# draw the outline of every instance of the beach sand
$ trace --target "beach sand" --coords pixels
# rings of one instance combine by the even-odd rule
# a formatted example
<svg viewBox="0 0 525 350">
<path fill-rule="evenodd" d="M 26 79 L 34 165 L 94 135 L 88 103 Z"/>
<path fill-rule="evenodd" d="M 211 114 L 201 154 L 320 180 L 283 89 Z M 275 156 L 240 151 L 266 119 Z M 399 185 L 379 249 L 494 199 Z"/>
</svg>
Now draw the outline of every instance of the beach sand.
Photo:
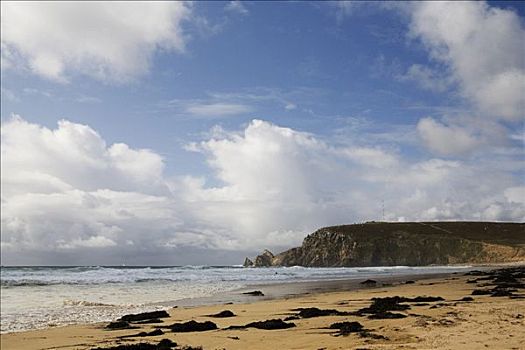
<svg viewBox="0 0 525 350">
<path fill-rule="evenodd" d="M 104 329 L 106 323 L 60 327 L 34 331 L 7 334 L 1 335 L 1 349 L 87 349 L 142 342 L 156 343 L 165 338 L 175 341 L 181 348 L 187 345 L 209 349 L 272 349 L 445 349 L 525 349 L 525 299 L 485 295 L 473 296 L 473 301 L 457 301 L 470 295 L 473 289 L 480 289 L 485 281 L 466 283 L 467 279 L 474 279 L 479 277 L 453 274 L 446 277 L 419 280 L 410 284 L 399 282 L 391 286 L 385 286 L 349 291 L 324 292 L 274 300 L 257 301 L 257 297 L 252 297 L 254 302 L 246 303 L 193 307 L 180 306 L 169 310 L 170 318 L 164 318 L 164 323 L 140 325 L 139 329 L 109 331 Z M 409 302 L 410 310 L 394 311 L 409 316 L 401 319 L 370 319 L 365 315 L 328 316 L 291 320 L 297 325 L 293 328 L 278 330 L 245 329 L 227 330 L 221 329 L 233 325 L 242 325 L 255 321 L 279 318 L 283 319 L 296 313 L 290 309 L 314 307 L 350 312 L 369 306 L 373 298 L 391 296 L 415 297 L 420 296 L 440 296 L 446 301 L 423 303 Z M 191 320 L 215 322 L 220 329 L 202 332 L 175 333 L 163 328 L 165 334 L 157 336 L 122 338 L 117 337 L 153 330 L 159 326 Z M 336 336 L 336 329 L 327 329 L 333 322 L 354 321 L 360 322 L 369 332 L 367 337 L 355 332 L 346 336 Z M 205 315 L 214 314 L 224 310 L 231 310 L 237 316 L 229 318 L 213 318 Z M 370 333 L 382 337 L 370 337 Z"/>
</svg>

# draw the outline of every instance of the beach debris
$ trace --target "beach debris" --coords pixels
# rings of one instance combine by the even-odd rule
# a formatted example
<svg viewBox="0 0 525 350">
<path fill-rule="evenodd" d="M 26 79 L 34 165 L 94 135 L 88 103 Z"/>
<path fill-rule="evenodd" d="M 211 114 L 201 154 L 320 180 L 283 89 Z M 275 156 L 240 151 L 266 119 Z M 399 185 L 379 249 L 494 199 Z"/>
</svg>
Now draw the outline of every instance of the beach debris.
<svg viewBox="0 0 525 350">
<path fill-rule="evenodd" d="M 365 338 L 377 339 L 384 340 L 388 340 L 388 337 L 382 335 L 376 334 L 365 330 L 360 332 L 359 331 L 359 336 Z"/>
<path fill-rule="evenodd" d="M 207 315 L 205 315 L 209 317 L 222 318 L 234 317 L 236 316 L 232 311 L 228 310 L 224 310 L 216 314 Z"/>
<path fill-rule="evenodd" d="M 370 319 L 398 319 L 405 318 L 408 316 L 400 313 L 395 313 L 387 311 L 388 312 L 379 312 L 372 314 L 367 317 Z"/>
<path fill-rule="evenodd" d="M 195 346 L 197 347 L 186 345 L 181 348 L 181 350 L 203 350 L 202 346 Z"/>
<path fill-rule="evenodd" d="M 169 314 L 164 310 L 160 310 L 162 311 L 157 311 L 147 312 L 136 314 L 130 314 L 122 316 L 119 320 L 120 321 L 134 322 L 147 320 L 165 318 L 169 317 Z"/>
<path fill-rule="evenodd" d="M 105 326 L 105 329 L 111 330 L 128 329 L 134 329 L 139 328 L 129 324 L 129 322 L 125 321 L 114 321 L 116 322 L 111 322 Z"/>
<path fill-rule="evenodd" d="M 470 271 L 464 274 L 466 276 L 483 276 L 487 274 L 487 272 L 477 270 L 474 270 Z"/>
<path fill-rule="evenodd" d="M 231 326 L 225 329 L 228 330 L 243 329 L 250 328 L 254 328 L 268 330 L 286 329 L 296 327 L 295 323 L 291 322 L 285 322 L 280 319 L 270 319 L 272 320 L 258 321 L 249 323 L 243 326 Z"/>
<path fill-rule="evenodd" d="M 475 300 L 471 297 L 468 296 L 464 297 L 458 301 L 469 302 L 473 301 Z"/>
<path fill-rule="evenodd" d="M 399 313 L 393 313 L 390 311 L 404 311 L 410 309 L 410 305 L 404 304 L 400 304 L 409 302 L 414 303 L 425 303 L 445 300 L 441 297 L 427 296 L 420 296 L 413 298 L 394 296 L 395 297 L 373 298 L 372 300 L 372 304 L 368 307 L 360 309 L 350 314 L 361 316 L 367 315 L 371 319 L 388 319 L 403 318 L 407 316 Z"/>
<path fill-rule="evenodd" d="M 401 302 L 417 302 L 415 303 L 424 302 L 429 302 L 444 301 L 445 299 L 441 297 L 423 296 L 417 296 L 419 297 L 411 298 L 403 298 L 402 296 L 403 301 Z"/>
<path fill-rule="evenodd" d="M 471 292 L 471 295 L 490 295 L 492 292 L 489 290 L 476 289 Z"/>
<path fill-rule="evenodd" d="M 362 285 L 368 287 L 372 287 L 377 285 L 378 283 L 377 281 L 370 279 L 368 279 L 359 283 Z"/>
<path fill-rule="evenodd" d="M 256 296 L 264 296 L 264 293 L 261 291 L 257 290 L 255 291 L 241 293 L 245 295 Z"/>
<path fill-rule="evenodd" d="M 157 336 L 162 335 L 165 333 L 160 329 L 156 329 L 150 332 L 141 332 L 136 334 L 120 336 L 119 338 L 125 338 L 140 337 Z"/>
<path fill-rule="evenodd" d="M 484 272 L 482 271 L 472 271 L 466 274 L 480 277 L 473 280 L 467 280 L 466 283 L 477 283 L 481 281 L 485 281 L 487 282 L 479 287 L 495 286 L 491 289 L 477 289 L 473 290 L 472 295 L 489 295 L 492 297 L 503 297 L 507 296 L 511 298 L 522 298 L 523 296 L 513 294 L 520 289 L 525 289 L 525 284 L 522 280 L 525 276 L 525 267 L 513 267 L 511 268 L 506 268 Z"/>
<path fill-rule="evenodd" d="M 178 344 L 169 339 L 162 339 L 158 344 L 146 343 L 129 344 L 113 346 L 111 347 L 102 348 L 100 347 L 90 349 L 92 350 L 169 350 L 177 346 Z"/>
<path fill-rule="evenodd" d="M 334 323 L 329 326 L 329 329 L 336 329 L 340 330 L 340 335 L 346 335 L 352 333 L 356 333 L 361 331 L 365 328 L 358 322 L 354 322 L 356 321 L 350 322 L 346 321 L 344 322 L 340 322 Z"/>
<path fill-rule="evenodd" d="M 350 315 L 350 313 L 349 312 L 345 312 L 333 309 L 321 309 L 314 307 L 310 307 L 312 308 L 300 308 L 292 309 L 292 311 L 298 311 L 297 317 L 304 318 L 309 318 L 327 316 L 343 316 Z"/>
<path fill-rule="evenodd" d="M 494 289 L 491 293 L 490 297 L 501 297 L 510 296 L 508 297 L 515 296 L 512 292 L 517 290 L 507 289 Z"/>
<path fill-rule="evenodd" d="M 352 321 L 353 322 L 346 321 L 344 322 L 340 322 L 334 323 L 329 326 L 329 329 L 336 329 L 340 331 L 336 333 L 335 332 L 334 336 L 347 336 L 356 332 L 360 337 L 376 339 L 388 339 L 381 335 L 375 334 L 368 330 L 364 328 L 364 326 L 358 322 Z"/>
<path fill-rule="evenodd" d="M 199 322 L 193 320 L 181 323 L 175 323 L 166 327 L 175 332 L 199 332 L 218 329 L 217 325 L 211 321 Z"/>
<path fill-rule="evenodd" d="M 408 280 L 403 283 L 408 284 L 413 284 L 416 282 L 412 280 Z"/>
</svg>

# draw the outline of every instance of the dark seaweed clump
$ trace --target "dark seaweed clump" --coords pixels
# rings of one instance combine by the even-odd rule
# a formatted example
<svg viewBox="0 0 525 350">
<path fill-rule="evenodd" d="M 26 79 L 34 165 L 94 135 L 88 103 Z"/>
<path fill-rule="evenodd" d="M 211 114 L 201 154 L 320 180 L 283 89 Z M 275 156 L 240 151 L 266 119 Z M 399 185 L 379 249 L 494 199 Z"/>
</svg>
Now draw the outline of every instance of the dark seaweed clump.
<svg viewBox="0 0 525 350">
<path fill-rule="evenodd" d="M 134 329 L 139 328 L 129 324 L 128 322 L 124 321 L 114 321 L 116 322 L 111 322 L 105 326 L 105 329 L 111 330 L 130 329 Z"/>
<path fill-rule="evenodd" d="M 127 335 L 119 337 L 120 338 L 127 338 L 138 337 L 157 336 L 162 335 L 165 333 L 160 329 L 155 329 L 155 330 L 148 332 L 142 332 L 135 334 L 131 335 Z"/>
<path fill-rule="evenodd" d="M 261 321 L 253 322 L 249 323 L 243 326 L 231 326 L 225 329 L 230 330 L 239 329 L 254 328 L 267 330 L 286 329 L 296 327 L 295 323 L 290 322 L 286 322 L 280 319 L 272 319 L 270 320 Z"/>
<path fill-rule="evenodd" d="M 199 322 L 192 320 L 191 321 L 180 323 L 175 323 L 166 327 L 175 332 L 200 332 L 205 331 L 214 330 L 218 328 L 216 324 L 210 321 Z"/>
<path fill-rule="evenodd" d="M 245 295 L 256 296 L 264 296 L 264 293 L 258 290 L 254 291 L 241 293 Z"/>
<path fill-rule="evenodd" d="M 158 344 L 144 343 L 130 344 L 120 345 L 109 347 L 103 348 L 97 347 L 99 348 L 92 348 L 92 350 L 169 350 L 177 346 L 178 344 L 168 339 L 162 339 Z"/>
<path fill-rule="evenodd" d="M 343 322 L 338 322 L 330 325 L 329 329 L 335 329 L 340 330 L 333 335 L 338 336 L 347 336 L 351 334 L 356 333 L 360 336 L 365 338 L 380 339 L 388 339 L 384 336 L 373 333 L 365 328 L 358 322 L 350 322 L 347 321 Z"/>
<path fill-rule="evenodd" d="M 225 310 L 215 314 L 207 315 L 208 317 L 223 318 L 233 317 L 237 316 L 231 311 L 229 310 Z"/>
<path fill-rule="evenodd" d="M 162 310 L 162 311 L 145 312 L 143 313 L 135 314 L 131 314 L 123 316 L 118 321 L 135 322 L 140 321 L 157 319 L 170 317 L 169 316 L 169 315 L 166 311 Z"/>
<path fill-rule="evenodd" d="M 413 298 L 394 296 L 395 297 L 373 298 L 372 300 L 372 304 L 368 307 L 361 309 L 352 314 L 360 316 L 369 315 L 368 317 L 372 319 L 394 319 L 407 317 L 403 314 L 390 312 L 393 311 L 404 311 L 410 309 L 410 306 L 406 304 L 401 304 L 407 302 L 420 303 L 440 301 L 445 300 L 440 297 L 424 296 L 420 296 Z"/>
<path fill-rule="evenodd" d="M 349 312 L 345 312 L 333 309 L 321 309 L 314 307 L 310 308 L 302 308 L 292 309 L 292 311 L 298 311 L 298 313 L 294 316 L 301 318 L 309 318 L 325 316 L 343 316 L 350 315 L 350 313 Z"/>
<path fill-rule="evenodd" d="M 473 290 L 472 295 L 489 295 L 492 297 L 503 297 L 507 296 L 511 298 L 519 298 L 522 296 L 514 294 L 521 289 L 525 289 L 525 285 L 522 281 L 525 277 L 525 267 L 515 267 L 511 268 L 507 268 L 489 271 L 471 271 L 465 274 L 469 276 L 477 276 L 478 278 L 470 280 L 467 280 L 467 283 L 478 283 L 482 282 L 484 283 L 477 286 L 484 287 L 491 286 L 491 289 L 477 289 Z"/>
</svg>

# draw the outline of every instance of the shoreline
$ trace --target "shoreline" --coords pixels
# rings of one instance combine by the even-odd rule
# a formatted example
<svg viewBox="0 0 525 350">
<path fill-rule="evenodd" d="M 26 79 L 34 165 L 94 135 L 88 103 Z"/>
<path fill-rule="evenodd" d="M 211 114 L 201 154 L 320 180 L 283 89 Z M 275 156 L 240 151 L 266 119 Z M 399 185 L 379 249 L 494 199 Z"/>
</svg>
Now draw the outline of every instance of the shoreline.
<svg viewBox="0 0 525 350">
<path fill-rule="evenodd" d="M 349 348 L 372 349 L 405 347 L 418 349 L 447 348 L 469 349 L 493 347 L 504 349 L 518 349 L 525 341 L 525 336 L 516 330 L 524 328 L 525 299 L 495 298 L 486 295 L 476 296 L 472 302 L 457 301 L 471 295 L 472 290 L 480 287 L 483 283 L 474 284 L 465 282 L 476 277 L 454 272 L 437 276 L 409 276 L 414 283 L 406 284 L 400 283 L 404 278 L 397 277 L 399 283 L 388 281 L 390 285 L 371 288 L 347 289 L 343 282 L 339 291 L 322 291 L 323 288 L 332 288 L 324 280 L 320 290 L 313 290 L 305 294 L 292 294 L 276 299 L 262 299 L 250 296 L 249 301 L 230 304 L 220 303 L 197 306 L 180 305 L 176 308 L 169 309 L 170 318 L 165 320 L 162 324 L 140 325 L 140 329 L 104 331 L 105 323 L 75 325 L 12 333 L 5 333 L 0 336 L 2 348 L 9 349 L 89 349 L 95 347 L 108 347 L 117 343 L 128 344 L 141 342 L 154 343 L 166 338 L 183 345 L 201 346 L 205 349 L 268 349 L 272 348 L 291 349 L 332 349 Z M 282 330 L 224 330 L 228 326 L 245 324 L 249 322 L 288 317 L 293 314 L 292 309 L 299 307 L 313 307 L 353 312 L 370 304 L 371 298 L 396 295 L 413 298 L 422 295 L 443 297 L 445 301 L 441 307 L 431 308 L 441 303 L 428 303 L 424 306 L 411 305 L 411 311 L 407 311 L 404 319 L 371 320 L 366 317 L 352 316 L 331 316 L 294 320 L 296 327 Z M 215 322 L 220 329 L 204 332 L 174 333 L 165 329 L 162 336 L 118 338 L 135 334 L 140 331 L 151 331 L 161 326 L 190 320 Z M 340 321 L 358 321 L 372 332 L 388 339 L 373 339 L 352 335 L 341 337 L 334 336 L 333 331 L 325 329 L 331 324 Z M 237 317 L 219 319 L 206 316 L 225 310 L 232 310 Z M 474 346 L 460 339 L 472 337 L 471 342 L 480 342 L 479 346 Z M 494 266 L 484 268 L 477 266 L 471 270 L 494 270 Z M 480 328 L 483 334 L 479 334 L 476 327 Z M 261 285 L 255 285 L 259 289 L 264 290 Z M 503 324 L 497 328 L 493 324 Z"/>
<path fill-rule="evenodd" d="M 352 290 L 364 288 L 358 283 L 368 278 L 376 279 L 386 283 L 396 283 L 401 280 L 427 278 L 475 268 L 485 268 L 461 264 L 450 266 L 438 266 L 412 267 L 402 266 L 341 268 L 340 273 L 338 268 L 328 268 L 325 275 L 322 268 L 313 268 L 310 278 L 301 277 L 303 268 L 268 269 L 264 268 L 233 269 L 235 274 L 246 275 L 248 279 L 231 288 L 201 296 L 174 298 L 170 298 L 171 288 L 180 294 L 178 285 L 162 283 L 158 286 L 145 284 L 137 284 L 138 289 L 134 291 L 134 285 L 121 285 L 126 291 L 123 299 L 117 300 L 109 294 L 112 285 L 101 285 L 100 290 L 89 284 L 83 293 L 78 285 L 72 285 L 70 290 L 67 285 L 51 285 L 46 293 L 47 286 L 28 287 L 24 285 L 19 287 L 9 287 L 10 294 L 2 294 L 2 305 L 6 306 L 2 315 L 2 334 L 45 329 L 70 325 L 83 325 L 101 322 L 108 322 L 126 314 L 165 309 L 169 309 L 174 306 L 190 307 L 229 303 L 246 303 L 264 300 L 295 297 L 312 293 L 345 290 Z M 48 315 L 44 314 L 49 308 L 40 310 L 38 306 L 42 298 L 47 301 L 47 294 L 56 289 L 54 295 L 61 296 L 51 301 L 58 305 Z M 13 314 L 7 302 L 17 297 L 19 302 L 26 304 L 24 294 L 28 297 L 27 302 L 32 303 L 34 307 L 23 306 L 25 313 Z M 265 296 L 255 298 L 241 293 L 262 288 Z M 251 274 L 258 276 L 268 276 L 268 281 L 251 282 Z M 287 279 L 278 278 L 272 281 L 273 273 L 283 276 L 288 275 Z M 232 278 L 231 272 L 226 272 L 226 278 Z M 204 290 L 199 285 L 206 286 L 198 283 L 196 289 Z M 116 283 L 115 291 L 122 288 Z M 36 294 L 26 294 L 30 292 L 36 289 Z M 221 274 L 228 269 L 216 271 Z M 70 309 L 71 305 L 80 305 Z M 210 292 L 214 289 L 210 284 Z M 121 305 L 124 299 L 126 305 Z M 181 288 L 188 288 L 184 284 Z"/>
</svg>

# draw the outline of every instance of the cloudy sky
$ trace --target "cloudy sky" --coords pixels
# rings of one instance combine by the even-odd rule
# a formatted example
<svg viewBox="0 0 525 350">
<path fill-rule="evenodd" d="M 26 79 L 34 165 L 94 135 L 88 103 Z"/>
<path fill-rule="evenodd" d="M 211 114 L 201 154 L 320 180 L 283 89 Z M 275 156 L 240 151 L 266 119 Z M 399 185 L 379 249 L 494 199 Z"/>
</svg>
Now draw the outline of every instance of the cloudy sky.
<svg viewBox="0 0 525 350">
<path fill-rule="evenodd" d="M 376 220 L 474 220 L 525 221 L 525 7 L 522 2 L 433 2 L 421 3 L 283 2 L 29 3 L 1 1 L 1 232 L 2 264 L 234 264 L 264 248 L 278 250 L 300 244 L 305 235 L 322 226 Z"/>
</svg>

